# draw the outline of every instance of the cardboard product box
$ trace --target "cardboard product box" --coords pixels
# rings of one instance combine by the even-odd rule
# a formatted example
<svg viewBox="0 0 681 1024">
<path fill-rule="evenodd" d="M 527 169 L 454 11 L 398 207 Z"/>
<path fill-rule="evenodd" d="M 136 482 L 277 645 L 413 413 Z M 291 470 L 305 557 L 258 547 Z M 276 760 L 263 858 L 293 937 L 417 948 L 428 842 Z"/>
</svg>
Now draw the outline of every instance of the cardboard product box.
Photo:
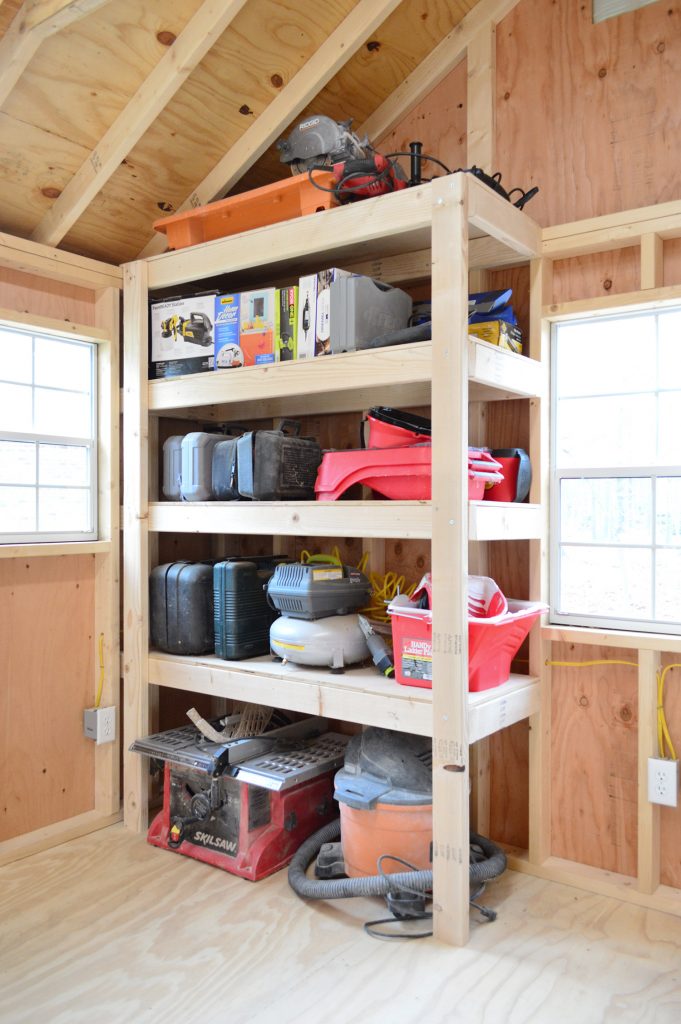
<svg viewBox="0 0 681 1024">
<path fill-rule="evenodd" d="M 333 327 L 331 319 L 330 287 L 332 282 L 340 278 L 354 276 L 348 271 L 337 268 L 331 268 L 301 278 L 299 284 L 298 307 L 298 358 L 302 359 L 331 353 L 331 334 Z"/>
<path fill-rule="evenodd" d="M 297 358 L 298 293 L 300 289 L 296 286 L 285 288 L 277 289 L 275 296 L 275 314 L 274 335 L 275 361 L 287 361 Z"/>
<path fill-rule="evenodd" d="M 257 365 L 275 362 L 274 333 L 275 288 L 266 288 L 241 293 L 239 318 L 240 326 L 239 343 L 243 351 L 245 365 Z"/>
<path fill-rule="evenodd" d="M 149 379 L 155 379 L 213 370 L 214 351 L 213 338 L 215 292 L 184 298 L 175 297 L 150 303 Z"/>
<path fill-rule="evenodd" d="M 245 361 L 240 342 L 240 300 L 241 296 L 237 293 L 227 293 L 215 296 L 215 329 L 214 362 L 216 370 L 243 366 Z"/>
<path fill-rule="evenodd" d="M 469 334 L 487 342 L 520 354 L 522 353 L 522 336 L 519 328 L 504 321 L 489 321 L 481 323 L 470 324 L 468 328 Z"/>
</svg>

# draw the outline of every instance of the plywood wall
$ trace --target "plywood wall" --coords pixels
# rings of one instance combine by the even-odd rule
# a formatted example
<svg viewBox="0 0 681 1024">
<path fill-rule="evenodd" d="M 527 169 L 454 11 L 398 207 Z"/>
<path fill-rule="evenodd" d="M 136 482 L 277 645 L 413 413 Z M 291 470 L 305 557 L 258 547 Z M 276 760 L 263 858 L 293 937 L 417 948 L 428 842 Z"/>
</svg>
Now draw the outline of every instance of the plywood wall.
<svg viewBox="0 0 681 1024">
<path fill-rule="evenodd" d="M 3 789 L 0 804 L 0 840 L 11 838 L 92 809 L 94 798 L 94 745 L 82 736 L 82 709 L 94 703 L 94 555 L 0 559 L 0 777 Z"/>
<path fill-rule="evenodd" d="M 94 703 L 96 675 L 94 664 L 94 555 L 0 559 L 0 773 L 3 795 L 0 805 L 0 842 L 93 809 L 94 803 L 94 745 L 82 737 L 82 710 Z M 0 267 L 0 308 L 87 325 L 95 323 L 94 295 L 92 291 Z"/>
</svg>

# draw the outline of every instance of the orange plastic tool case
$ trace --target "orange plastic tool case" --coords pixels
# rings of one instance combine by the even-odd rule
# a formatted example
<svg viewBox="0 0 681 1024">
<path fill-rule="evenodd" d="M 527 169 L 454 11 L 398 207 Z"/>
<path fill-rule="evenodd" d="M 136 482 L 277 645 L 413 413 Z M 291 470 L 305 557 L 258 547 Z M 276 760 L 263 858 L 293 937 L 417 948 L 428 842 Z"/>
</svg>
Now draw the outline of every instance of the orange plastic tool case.
<svg viewBox="0 0 681 1024">
<path fill-rule="evenodd" d="M 338 202 L 332 192 L 324 192 L 312 184 L 306 172 L 268 185 L 184 212 L 160 219 L 154 223 L 154 229 L 167 235 L 169 248 L 178 249 L 295 218 L 337 206 Z M 317 172 L 314 181 L 324 188 L 330 188 L 334 183 L 333 172 Z"/>
</svg>

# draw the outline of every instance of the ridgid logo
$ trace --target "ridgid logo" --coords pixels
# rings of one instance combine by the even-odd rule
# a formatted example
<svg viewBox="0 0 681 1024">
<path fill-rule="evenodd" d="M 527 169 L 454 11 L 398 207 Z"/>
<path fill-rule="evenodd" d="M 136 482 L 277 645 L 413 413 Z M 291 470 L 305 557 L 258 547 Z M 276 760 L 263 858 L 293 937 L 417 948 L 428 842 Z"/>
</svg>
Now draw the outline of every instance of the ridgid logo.
<svg viewBox="0 0 681 1024">
<path fill-rule="evenodd" d="M 203 846 L 222 850 L 227 853 L 236 853 L 237 849 L 237 845 L 235 841 L 229 840 L 200 831 L 194 833 L 193 841 Z"/>
</svg>

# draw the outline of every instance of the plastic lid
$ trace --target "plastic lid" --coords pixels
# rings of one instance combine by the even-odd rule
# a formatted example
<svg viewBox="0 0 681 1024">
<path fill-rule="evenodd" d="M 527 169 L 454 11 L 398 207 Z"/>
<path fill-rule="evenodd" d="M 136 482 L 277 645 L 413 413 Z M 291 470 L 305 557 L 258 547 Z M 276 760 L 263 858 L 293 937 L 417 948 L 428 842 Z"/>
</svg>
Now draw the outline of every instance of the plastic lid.
<svg viewBox="0 0 681 1024">
<path fill-rule="evenodd" d="M 430 738 L 370 727 L 350 741 L 346 750 L 344 768 L 336 773 L 334 798 L 354 809 L 370 809 L 378 802 L 399 805 L 418 805 L 432 802 L 432 744 Z"/>
</svg>

